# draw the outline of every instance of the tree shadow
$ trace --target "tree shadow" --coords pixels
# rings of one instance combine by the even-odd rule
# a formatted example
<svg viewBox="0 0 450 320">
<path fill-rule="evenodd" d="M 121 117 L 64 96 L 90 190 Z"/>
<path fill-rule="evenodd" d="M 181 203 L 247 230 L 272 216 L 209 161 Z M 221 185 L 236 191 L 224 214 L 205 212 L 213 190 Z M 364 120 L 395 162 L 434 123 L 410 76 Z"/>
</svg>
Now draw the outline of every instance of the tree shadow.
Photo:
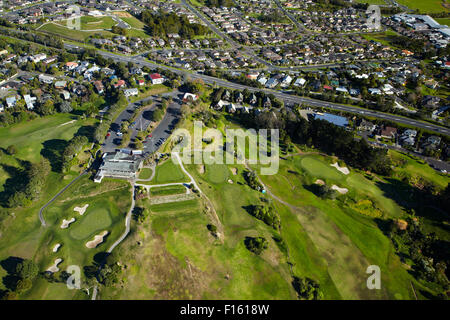
<svg viewBox="0 0 450 320">
<path fill-rule="evenodd" d="M 62 154 L 68 143 L 66 140 L 58 139 L 47 140 L 47 141 L 43 142 L 43 148 L 41 151 L 41 155 L 49 160 L 53 172 L 62 172 Z"/>
<path fill-rule="evenodd" d="M 1 261 L 0 262 L 0 266 L 9 274 L 14 274 L 16 273 L 16 269 L 18 264 L 23 262 L 24 260 L 23 258 L 12 256 L 9 257 Z"/>
<path fill-rule="evenodd" d="M 397 203 L 401 207 L 406 210 L 413 209 L 415 210 L 415 215 L 421 217 L 429 219 L 434 223 L 439 224 L 439 228 L 443 226 L 442 221 L 449 219 L 449 215 L 447 212 L 446 208 L 442 208 L 443 203 L 439 200 L 439 196 L 436 196 L 431 193 L 427 186 L 422 189 L 420 189 L 410 185 L 407 181 L 403 181 L 391 178 L 386 178 L 386 182 L 377 181 L 375 184 L 379 189 L 383 191 L 383 196 L 391 199 Z"/>
<path fill-rule="evenodd" d="M 11 291 L 15 291 L 17 287 L 17 284 L 20 279 L 16 274 L 17 265 L 22 262 L 23 262 L 23 259 L 19 257 L 11 256 L 1 261 L 0 262 L 0 266 L 8 273 L 2 278 L 2 282 L 5 287 Z"/>
<path fill-rule="evenodd" d="M 23 190 L 26 185 L 28 181 L 28 177 L 25 169 L 15 167 L 4 164 L 1 165 L 5 172 L 7 172 L 10 177 L 5 181 L 4 186 L 4 190 L 0 194 L 0 203 L 3 207 L 7 207 L 7 202 L 10 196 L 19 190 Z"/>
<path fill-rule="evenodd" d="M 80 127 L 76 133 L 75 133 L 74 137 L 77 136 L 85 136 L 87 137 L 89 142 L 94 142 L 94 133 L 95 129 L 93 126 L 87 125 L 89 126 L 84 126 Z"/>
</svg>

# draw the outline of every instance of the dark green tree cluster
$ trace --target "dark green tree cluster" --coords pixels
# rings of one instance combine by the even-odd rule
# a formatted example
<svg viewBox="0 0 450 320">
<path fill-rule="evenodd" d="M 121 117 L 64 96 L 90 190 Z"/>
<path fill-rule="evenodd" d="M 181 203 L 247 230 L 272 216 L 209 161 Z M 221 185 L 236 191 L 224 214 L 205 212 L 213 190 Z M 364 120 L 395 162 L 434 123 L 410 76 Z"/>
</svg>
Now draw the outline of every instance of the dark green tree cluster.
<svg viewBox="0 0 450 320">
<path fill-rule="evenodd" d="M 22 182 L 15 186 L 14 191 L 10 195 L 7 201 L 7 205 L 11 208 L 30 205 L 32 201 L 36 199 L 40 196 L 48 175 L 51 170 L 50 163 L 46 158 L 41 157 L 40 161 L 36 163 L 29 164 L 27 168 L 24 170 L 23 175 L 24 178 Z"/>
<path fill-rule="evenodd" d="M 388 234 L 397 250 L 401 255 L 403 260 L 405 256 L 413 260 L 413 271 L 416 277 L 426 281 L 431 282 L 440 287 L 441 291 L 446 293 L 450 288 L 448 276 L 450 271 L 447 267 L 450 263 L 450 242 L 439 238 L 434 232 L 428 233 L 424 231 L 419 219 L 410 217 L 406 219 L 408 224 L 406 230 L 399 229 L 393 219 L 389 223 L 389 229 Z"/>
<path fill-rule="evenodd" d="M 297 293 L 301 299 L 308 300 L 319 300 L 323 298 L 323 293 L 318 283 L 311 279 L 307 278 L 301 278 L 294 276 L 293 279 L 292 284 Z"/>
<path fill-rule="evenodd" d="M 249 171 L 245 171 L 243 172 L 244 178 L 249 186 L 253 189 L 259 191 L 261 191 L 263 188 L 261 184 L 260 184 L 256 175 L 255 172 Z"/>
<path fill-rule="evenodd" d="M 18 295 L 23 293 L 27 291 L 32 287 L 32 283 L 35 278 L 39 275 L 39 269 L 38 265 L 31 260 L 14 257 L 11 257 L 6 260 L 14 260 L 15 265 L 11 265 L 11 268 L 6 268 L 8 272 L 7 277 L 10 279 L 5 281 L 4 277 L 4 283 L 7 283 L 8 290 L 0 293 L 0 298 L 3 300 L 12 300 L 17 299 Z"/>
<path fill-rule="evenodd" d="M 135 207 L 133 211 L 132 216 L 135 221 L 139 223 L 143 223 L 147 219 L 149 215 L 149 211 L 147 208 L 139 207 Z"/>
<path fill-rule="evenodd" d="M 293 142 L 297 143 L 304 144 L 310 147 L 315 147 L 329 154 L 333 154 L 344 160 L 348 164 L 359 169 L 368 170 L 379 174 L 388 176 L 392 173 L 391 165 L 391 161 L 387 154 L 387 150 L 374 148 L 367 143 L 364 139 L 359 140 L 355 140 L 352 132 L 328 122 L 324 120 L 312 120 L 308 121 L 301 117 L 293 117 L 292 114 L 278 112 L 275 117 L 270 117 L 261 122 L 261 118 L 266 113 L 261 113 L 257 116 L 249 115 L 244 115 L 244 121 L 248 123 L 247 126 L 253 126 L 257 128 L 280 128 L 280 137 L 287 133 Z M 267 115 L 274 112 L 266 112 Z"/>
<path fill-rule="evenodd" d="M 280 228 L 281 224 L 280 218 L 278 214 L 272 206 L 264 205 L 255 205 L 250 208 L 250 213 L 251 215 L 277 230 Z"/>
<path fill-rule="evenodd" d="M 154 37 L 160 37 L 167 38 L 168 34 L 176 33 L 185 39 L 190 39 L 196 36 L 206 35 L 210 31 L 207 27 L 197 23 L 190 23 L 186 16 L 179 16 L 173 12 L 168 13 L 161 11 L 155 14 L 148 10 L 142 12 L 140 18 L 146 25 L 146 29 L 149 34 Z"/>
<path fill-rule="evenodd" d="M 263 237 L 246 237 L 244 241 L 244 243 L 247 249 L 257 255 L 260 255 L 264 250 L 268 248 L 268 241 Z"/>
<path fill-rule="evenodd" d="M 325 184 L 323 185 L 318 186 L 318 196 L 319 196 L 324 199 L 335 199 L 337 194 L 336 190 L 331 189 L 328 185 Z"/>
<path fill-rule="evenodd" d="M 258 21 L 259 20 L 265 23 L 278 23 L 285 22 L 287 19 L 285 15 L 279 11 L 274 11 L 272 12 L 267 14 L 263 14 L 258 17 Z"/>
<path fill-rule="evenodd" d="M 76 136 L 70 140 L 68 144 L 65 148 L 62 154 L 62 167 L 63 171 L 65 171 L 69 169 L 73 164 L 74 159 L 76 159 L 76 156 L 83 148 L 88 142 L 89 141 L 87 137 L 83 135 L 79 136 Z"/>
<path fill-rule="evenodd" d="M 23 33 L 17 30 L 9 28 L 0 27 L 0 34 L 11 36 L 28 41 L 33 42 L 52 47 L 62 49 L 63 47 L 63 43 L 61 38 L 54 35 L 50 36 L 41 34 L 36 34 L 29 32 L 25 32 Z"/>
<path fill-rule="evenodd" d="M 206 6 L 211 7 L 229 7 L 234 6 L 234 4 L 233 0 L 206 0 L 205 3 Z"/>
</svg>

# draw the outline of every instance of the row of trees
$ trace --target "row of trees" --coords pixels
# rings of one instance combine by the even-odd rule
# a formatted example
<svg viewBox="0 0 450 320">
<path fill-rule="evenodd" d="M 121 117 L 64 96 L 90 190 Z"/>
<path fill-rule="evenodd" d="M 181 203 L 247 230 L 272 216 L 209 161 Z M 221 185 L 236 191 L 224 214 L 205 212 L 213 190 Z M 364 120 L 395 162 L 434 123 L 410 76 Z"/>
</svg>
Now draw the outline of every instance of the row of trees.
<svg viewBox="0 0 450 320">
<path fill-rule="evenodd" d="M 289 136 L 292 141 L 296 143 L 304 144 L 310 147 L 316 147 L 329 154 L 336 155 L 355 168 L 372 171 L 379 174 L 386 175 L 390 175 L 392 170 L 390 158 L 387 155 L 387 150 L 375 148 L 371 146 L 363 139 L 355 141 L 353 133 L 324 120 L 312 120 L 308 121 L 301 117 L 299 117 L 286 110 L 280 111 L 275 110 L 268 112 L 262 112 L 256 115 L 250 114 L 242 114 L 241 117 L 248 127 L 272 129 L 280 129 L 280 137 L 283 141 Z"/>
</svg>

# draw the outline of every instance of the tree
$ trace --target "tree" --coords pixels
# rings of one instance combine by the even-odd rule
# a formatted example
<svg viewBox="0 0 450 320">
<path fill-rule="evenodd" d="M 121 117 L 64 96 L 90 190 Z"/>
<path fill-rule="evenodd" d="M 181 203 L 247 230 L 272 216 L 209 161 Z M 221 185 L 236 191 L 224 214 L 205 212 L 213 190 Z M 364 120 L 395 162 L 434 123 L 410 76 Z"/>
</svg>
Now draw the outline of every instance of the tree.
<svg viewBox="0 0 450 320">
<path fill-rule="evenodd" d="M 323 293 L 318 283 L 311 279 L 307 278 L 300 278 L 295 276 L 294 275 L 292 284 L 294 288 L 297 292 L 300 298 L 307 300 L 319 300 L 323 298 Z"/>
<path fill-rule="evenodd" d="M 22 279 L 27 279 L 32 280 L 38 275 L 39 271 L 37 264 L 35 264 L 32 260 L 26 259 L 16 265 L 16 274 Z"/>
<path fill-rule="evenodd" d="M 13 155 L 17 153 L 17 150 L 15 146 L 13 145 L 9 145 L 6 150 L 9 155 Z"/>
<path fill-rule="evenodd" d="M 246 237 L 244 241 L 245 244 L 248 250 L 256 254 L 256 255 L 260 255 L 264 250 L 268 248 L 268 241 L 263 237 Z"/>
</svg>

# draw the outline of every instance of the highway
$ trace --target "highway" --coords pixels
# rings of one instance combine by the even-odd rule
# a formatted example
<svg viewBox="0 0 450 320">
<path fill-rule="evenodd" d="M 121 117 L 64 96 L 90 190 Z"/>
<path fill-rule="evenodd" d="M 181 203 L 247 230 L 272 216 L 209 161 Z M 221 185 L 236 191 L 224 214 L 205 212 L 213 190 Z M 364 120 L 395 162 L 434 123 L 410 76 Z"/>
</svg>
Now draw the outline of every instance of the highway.
<svg viewBox="0 0 450 320">
<path fill-rule="evenodd" d="M 387 120 L 423 129 L 450 136 L 450 129 L 430 123 L 424 122 L 409 118 L 404 117 L 397 115 L 340 104 L 328 102 L 310 98 L 296 96 L 265 88 L 261 89 L 248 86 L 201 74 L 194 73 L 187 71 L 157 64 L 144 60 L 141 56 L 140 58 L 118 55 L 113 53 L 102 51 L 96 51 L 106 58 L 110 58 L 116 61 L 120 61 L 125 63 L 132 62 L 142 66 L 146 66 L 150 68 L 159 68 L 169 70 L 180 75 L 189 77 L 192 79 L 201 79 L 207 84 L 220 86 L 242 90 L 247 89 L 252 92 L 262 91 L 268 94 L 272 94 L 276 97 L 290 104 L 307 104 L 314 107 L 321 107 L 337 111 L 343 111 L 358 114 L 364 116 L 370 116 L 380 119 Z M 67 49 L 79 47 L 69 44 L 64 44 Z"/>
</svg>

